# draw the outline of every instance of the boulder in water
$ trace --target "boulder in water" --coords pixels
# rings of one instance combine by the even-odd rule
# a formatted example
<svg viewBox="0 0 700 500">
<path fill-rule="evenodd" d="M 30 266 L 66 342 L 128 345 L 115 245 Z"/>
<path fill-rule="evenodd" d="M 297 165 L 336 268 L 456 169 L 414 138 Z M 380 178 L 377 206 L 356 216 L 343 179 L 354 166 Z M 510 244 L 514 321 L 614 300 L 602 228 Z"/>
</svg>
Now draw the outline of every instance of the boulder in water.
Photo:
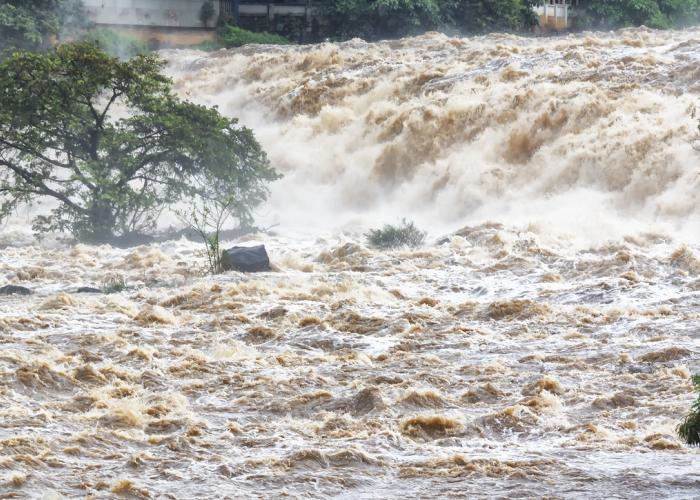
<svg viewBox="0 0 700 500">
<path fill-rule="evenodd" d="M 26 287 L 14 285 L 7 285 L 0 287 L 0 295 L 28 295 L 32 294 L 32 291 Z"/>
<path fill-rule="evenodd" d="M 249 247 L 243 247 L 237 246 L 223 251 L 221 264 L 223 270 L 234 270 L 244 272 L 259 272 L 270 271 L 270 261 L 264 245 Z"/>
<path fill-rule="evenodd" d="M 134 232 L 130 232 L 115 237 L 108 241 L 113 247 L 125 249 L 143 245 L 147 245 L 156 241 L 155 237 L 141 233 Z"/>
<path fill-rule="evenodd" d="M 93 287 L 83 286 L 84 287 L 79 287 L 76 291 L 76 293 L 95 293 L 100 294 L 98 293 L 103 293 L 101 289 Z"/>
</svg>

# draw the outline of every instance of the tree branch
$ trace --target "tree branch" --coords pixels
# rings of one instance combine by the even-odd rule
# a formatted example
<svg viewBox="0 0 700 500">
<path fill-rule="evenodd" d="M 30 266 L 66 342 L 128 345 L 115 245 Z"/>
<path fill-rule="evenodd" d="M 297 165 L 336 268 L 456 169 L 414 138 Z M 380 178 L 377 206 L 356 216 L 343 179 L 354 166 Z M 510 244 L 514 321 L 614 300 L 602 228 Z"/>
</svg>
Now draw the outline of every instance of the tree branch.
<svg viewBox="0 0 700 500">
<path fill-rule="evenodd" d="M 87 211 L 78 205 L 65 195 L 50 188 L 41 180 L 37 178 L 31 173 L 3 159 L 0 159 L 0 166 L 5 166 L 11 170 L 29 185 L 36 187 L 39 191 L 35 194 L 46 195 L 58 199 L 74 210 L 85 213 Z"/>
</svg>

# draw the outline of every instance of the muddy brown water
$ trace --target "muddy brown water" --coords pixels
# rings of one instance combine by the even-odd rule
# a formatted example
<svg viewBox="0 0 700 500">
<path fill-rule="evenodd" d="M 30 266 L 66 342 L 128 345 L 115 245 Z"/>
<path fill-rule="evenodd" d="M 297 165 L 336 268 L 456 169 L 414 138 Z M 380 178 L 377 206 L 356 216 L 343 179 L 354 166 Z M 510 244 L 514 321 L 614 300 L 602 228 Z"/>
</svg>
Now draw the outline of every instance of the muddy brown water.
<svg viewBox="0 0 700 500">
<path fill-rule="evenodd" d="M 258 218 L 279 224 L 276 235 L 251 235 L 235 244 L 265 243 L 276 269 L 268 274 L 203 276 L 204 258 L 198 245 L 185 239 L 126 249 L 34 241 L 27 233 L 29 215 L 22 212 L 0 236 L 0 284 L 21 284 L 35 291 L 30 297 L 0 297 L 0 498 L 424 498 L 525 497 L 576 498 L 694 498 L 700 490 L 698 452 L 678 441 L 674 429 L 693 401 L 689 375 L 700 372 L 700 248 L 698 244 L 698 154 L 693 149 L 692 106 L 697 103 L 700 33 L 639 30 L 543 39 L 502 36 L 455 40 L 437 34 L 371 45 L 360 41 L 296 48 L 256 47 L 213 53 L 174 51 L 164 53 L 180 94 L 212 105 L 254 127 L 275 165 L 285 174 Z M 377 251 L 367 247 L 362 232 L 402 216 L 411 216 L 430 232 L 424 248 Z M 128 288 L 110 295 L 73 293 L 80 286 L 97 286 L 118 276 Z"/>
</svg>

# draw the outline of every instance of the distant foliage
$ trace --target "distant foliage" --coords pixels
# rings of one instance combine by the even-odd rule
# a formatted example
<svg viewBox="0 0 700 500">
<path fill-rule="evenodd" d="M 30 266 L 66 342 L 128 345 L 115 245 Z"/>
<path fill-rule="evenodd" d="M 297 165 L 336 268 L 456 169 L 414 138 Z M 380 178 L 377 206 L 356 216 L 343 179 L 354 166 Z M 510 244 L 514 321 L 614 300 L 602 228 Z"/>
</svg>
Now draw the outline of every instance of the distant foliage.
<svg viewBox="0 0 700 500">
<path fill-rule="evenodd" d="M 438 0 L 334 0 L 329 4 L 327 13 L 332 23 L 334 37 L 339 38 L 360 37 L 367 40 L 374 40 L 401 37 L 421 33 L 426 30 L 435 29 L 440 25 L 442 17 Z"/>
<path fill-rule="evenodd" d="M 335 38 L 345 38 L 358 37 L 368 40 L 376 40 L 409 36 L 422 33 L 428 30 L 444 30 L 455 33 L 468 34 L 489 31 L 524 31 L 536 24 L 537 20 L 532 8 L 533 0 L 332 0 L 327 7 L 327 13 L 332 25 L 332 33 Z"/>
<path fill-rule="evenodd" d="M 266 44 L 283 45 L 291 43 L 284 37 L 279 35 L 265 32 L 253 32 L 242 29 L 236 26 L 229 25 L 224 27 L 220 31 L 219 40 L 224 47 L 229 48 L 239 47 L 248 44 Z"/>
<path fill-rule="evenodd" d="M 700 395 L 693 404 L 690 412 L 683 421 L 677 428 L 678 435 L 683 441 L 692 446 L 700 446 Z M 699 393 L 700 391 L 700 375 L 695 375 L 692 380 L 693 380 L 694 390 Z"/>
<path fill-rule="evenodd" d="M 200 19 L 204 26 L 208 27 L 209 23 L 214 17 L 216 13 L 214 5 L 212 0 L 206 0 L 202 5 L 200 12 Z"/>
<path fill-rule="evenodd" d="M 290 41 L 299 41 L 303 39 L 306 27 L 306 21 L 303 17 L 283 16 L 276 16 L 274 20 L 274 28 L 273 32 L 284 37 Z"/>
<path fill-rule="evenodd" d="M 492 31 L 524 31 L 539 23 L 532 7 L 535 0 L 446 0 L 442 4 L 446 24 L 453 26 L 456 30 L 462 33 L 480 33 Z"/>
<path fill-rule="evenodd" d="M 690 26 L 700 21 L 700 0 L 619 0 L 615 1 L 593 0 L 582 0 L 577 8 L 576 27 L 583 29 L 612 29 L 625 27 L 645 25 L 652 28 L 663 29 L 677 27 Z"/>
<path fill-rule="evenodd" d="M 83 8 L 82 0 L 0 0 L 0 51 L 29 50 L 35 51 L 47 47 L 51 36 L 59 38 L 63 35 L 73 34 L 86 27 L 88 23 Z"/>
<path fill-rule="evenodd" d="M 404 219 L 400 225 L 386 225 L 381 229 L 372 229 L 365 235 L 370 246 L 382 249 L 387 249 L 405 246 L 412 247 L 417 247 L 422 245 L 425 241 L 426 233 L 418 229 L 413 222 L 408 222 Z"/>
<path fill-rule="evenodd" d="M 82 39 L 93 42 L 110 55 L 124 59 L 128 59 L 137 55 L 148 53 L 148 48 L 145 42 L 137 38 L 123 34 L 107 28 L 98 28 L 89 31 L 82 36 Z"/>
</svg>

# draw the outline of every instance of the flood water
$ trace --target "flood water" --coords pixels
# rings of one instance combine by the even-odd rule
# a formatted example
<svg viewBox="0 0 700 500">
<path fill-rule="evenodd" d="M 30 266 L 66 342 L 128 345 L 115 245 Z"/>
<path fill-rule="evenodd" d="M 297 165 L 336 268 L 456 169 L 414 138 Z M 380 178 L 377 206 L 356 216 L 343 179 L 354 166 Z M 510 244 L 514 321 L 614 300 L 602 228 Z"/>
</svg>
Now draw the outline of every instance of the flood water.
<svg viewBox="0 0 700 500">
<path fill-rule="evenodd" d="M 660 32 L 636 30 L 536 39 L 502 35 L 459 39 L 436 34 L 372 45 L 361 41 L 300 47 L 251 47 L 208 54 L 195 51 L 164 51 L 179 95 L 212 106 L 252 127 L 284 178 L 273 185 L 270 201 L 256 215 L 273 234 L 254 234 L 229 244 L 265 243 L 275 269 L 270 273 L 205 276 L 201 245 L 184 239 L 127 249 L 33 240 L 24 211 L 0 233 L 0 282 L 27 285 L 35 294 L 0 298 L 0 498 L 327 498 L 472 498 L 477 497 L 696 498 L 700 492 L 699 453 L 678 441 L 674 430 L 694 399 L 689 376 L 700 371 L 700 153 L 694 149 L 700 88 L 700 31 Z M 408 217 L 429 232 L 424 248 L 382 251 L 367 247 L 363 232 Z M 79 286 L 98 286 L 116 277 L 126 280 L 126 290 L 106 295 L 74 293 Z"/>
</svg>

